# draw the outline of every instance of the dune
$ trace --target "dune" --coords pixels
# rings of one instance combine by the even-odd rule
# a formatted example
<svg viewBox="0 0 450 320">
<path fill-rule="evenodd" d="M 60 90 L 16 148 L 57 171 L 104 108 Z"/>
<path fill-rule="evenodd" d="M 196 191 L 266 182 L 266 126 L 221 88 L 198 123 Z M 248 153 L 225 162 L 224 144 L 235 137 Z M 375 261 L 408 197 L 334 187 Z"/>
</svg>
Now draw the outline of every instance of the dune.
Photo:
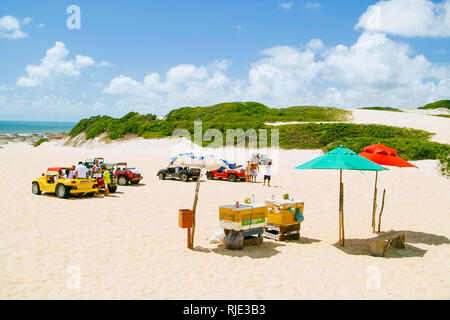
<svg viewBox="0 0 450 320">
<path fill-rule="evenodd" d="M 373 110 L 351 109 L 353 113 L 353 118 L 349 121 L 343 123 L 368 124 L 376 124 L 410 128 L 423 130 L 436 134 L 430 139 L 433 141 L 443 143 L 450 143 L 450 122 L 448 118 L 437 117 L 432 115 L 432 113 L 423 111 L 421 112 L 414 110 L 407 110 L 404 112 L 397 112 Z M 275 126 L 279 125 L 305 123 L 303 122 L 277 122 L 275 123 L 267 123 L 265 124 Z M 335 122 L 320 122 L 323 123 L 337 123 Z"/>
</svg>

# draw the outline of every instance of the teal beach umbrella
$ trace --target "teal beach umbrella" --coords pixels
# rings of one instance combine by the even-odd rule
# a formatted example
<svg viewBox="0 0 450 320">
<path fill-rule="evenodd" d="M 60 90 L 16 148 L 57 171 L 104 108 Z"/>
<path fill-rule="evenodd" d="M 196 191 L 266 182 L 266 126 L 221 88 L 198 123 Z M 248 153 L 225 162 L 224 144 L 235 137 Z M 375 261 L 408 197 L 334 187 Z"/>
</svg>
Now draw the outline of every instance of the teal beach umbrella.
<svg viewBox="0 0 450 320">
<path fill-rule="evenodd" d="M 339 208 L 339 241 L 341 246 L 343 246 L 345 241 L 344 232 L 344 217 L 343 202 L 344 194 L 342 178 L 342 171 L 345 170 L 372 171 L 377 171 L 388 170 L 388 169 L 373 162 L 342 146 L 337 148 L 317 158 L 296 167 L 295 169 L 305 170 L 308 169 L 323 169 L 340 170 L 340 185 Z"/>
</svg>

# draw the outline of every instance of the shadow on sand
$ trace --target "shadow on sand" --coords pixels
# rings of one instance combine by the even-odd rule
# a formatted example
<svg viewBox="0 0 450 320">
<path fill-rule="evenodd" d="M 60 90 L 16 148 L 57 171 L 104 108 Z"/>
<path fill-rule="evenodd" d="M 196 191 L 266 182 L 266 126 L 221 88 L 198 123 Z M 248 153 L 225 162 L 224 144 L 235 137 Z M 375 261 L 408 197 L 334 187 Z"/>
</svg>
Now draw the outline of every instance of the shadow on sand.
<svg viewBox="0 0 450 320">
<path fill-rule="evenodd" d="M 281 242 L 277 242 L 269 239 L 264 239 L 263 244 L 255 246 L 250 246 L 246 247 L 242 250 L 233 250 L 225 249 L 223 244 L 218 245 L 218 247 L 212 249 L 200 247 L 195 247 L 194 251 L 205 253 L 213 253 L 235 257 L 243 257 L 245 256 L 254 259 L 268 258 L 277 254 L 281 252 L 276 248 L 285 246 L 289 243 L 293 243 L 302 245 L 316 243 L 322 241 L 320 240 L 302 237 L 298 240 L 290 240 Z"/>
<path fill-rule="evenodd" d="M 143 187 L 147 185 L 143 183 L 135 184 L 130 183 L 125 186 L 118 186 L 121 187 L 127 187 L 125 188 L 134 187 L 132 188 Z"/>
<path fill-rule="evenodd" d="M 250 246 L 246 247 L 242 250 L 233 250 L 225 249 L 224 245 L 220 244 L 217 248 L 210 249 L 201 247 L 195 247 L 193 251 L 204 253 L 214 253 L 227 256 L 236 257 L 248 257 L 253 259 L 257 259 L 268 258 L 280 253 L 280 251 L 276 248 L 285 246 L 285 244 L 272 242 L 270 241 L 265 241 L 263 244 L 255 246 Z"/>
<path fill-rule="evenodd" d="M 423 257 L 427 251 L 423 249 L 416 247 L 410 244 L 417 244 L 436 245 L 449 244 L 450 240 L 446 237 L 427 233 L 411 231 L 403 231 L 405 234 L 405 240 L 406 242 L 405 249 L 398 249 L 391 246 L 386 250 L 385 258 L 396 258 L 419 257 Z M 333 245 L 340 250 L 351 255 L 363 255 L 370 256 L 369 249 L 369 239 L 346 239 L 344 247 L 340 246 L 338 241 Z M 382 235 L 388 232 L 381 232 L 377 235 Z"/>
<path fill-rule="evenodd" d="M 306 244 L 311 244 L 321 242 L 321 240 L 309 238 L 300 236 L 300 239 L 298 240 L 292 240 L 284 241 L 287 243 Z"/>
<path fill-rule="evenodd" d="M 104 195 L 104 191 L 102 190 L 99 195 L 99 196 L 88 195 L 84 196 L 82 195 L 71 195 L 67 198 L 62 199 L 65 200 L 89 200 L 103 198 L 109 198 Z M 39 196 L 47 197 L 48 198 L 61 199 L 56 196 L 56 194 L 52 193 L 43 193 Z M 114 198 L 119 198 L 121 197 L 117 194 L 123 194 L 123 192 L 119 192 L 117 191 L 113 193 L 110 193 L 109 197 Z"/>
</svg>

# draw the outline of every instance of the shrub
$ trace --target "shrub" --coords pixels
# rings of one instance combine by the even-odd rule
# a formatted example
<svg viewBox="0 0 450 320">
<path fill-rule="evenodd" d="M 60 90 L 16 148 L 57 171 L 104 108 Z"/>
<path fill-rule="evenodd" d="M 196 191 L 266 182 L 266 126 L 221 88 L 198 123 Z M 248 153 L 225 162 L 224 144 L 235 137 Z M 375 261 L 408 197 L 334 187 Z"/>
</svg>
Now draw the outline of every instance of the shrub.
<svg viewBox="0 0 450 320">
<path fill-rule="evenodd" d="M 450 109 L 450 100 L 441 100 L 436 102 L 428 104 L 422 107 L 417 108 L 419 109 L 437 109 L 439 108 Z"/>
<path fill-rule="evenodd" d="M 49 140 L 45 138 L 40 138 L 39 140 L 33 143 L 33 147 L 37 147 L 43 143 L 46 142 L 50 141 Z"/>
</svg>

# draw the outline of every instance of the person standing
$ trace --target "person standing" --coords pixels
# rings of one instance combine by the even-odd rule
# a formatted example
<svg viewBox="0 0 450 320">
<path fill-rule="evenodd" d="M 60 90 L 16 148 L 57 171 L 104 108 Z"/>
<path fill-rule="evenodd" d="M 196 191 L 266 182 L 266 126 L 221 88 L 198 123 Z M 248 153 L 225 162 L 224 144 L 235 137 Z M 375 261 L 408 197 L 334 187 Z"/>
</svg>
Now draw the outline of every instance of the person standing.
<svg viewBox="0 0 450 320">
<path fill-rule="evenodd" d="M 96 159 L 92 168 L 92 176 L 95 180 L 96 179 L 99 189 L 103 186 L 102 170 L 102 168 L 99 164 L 99 163 L 98 159 Z"/>
<path fill-rule="evenodd" d="M 101 178 L 102 174 L 101 173 L 101 169 L 99 165 L 99 161 L 96 159 L 94 164 L 92 168 L 93 179 L 94 178 Z"/>
<path fill-rule="evenodd" d="M 81 161 L 80 160 L 78 164 L 76 167 L 74 172 L 75 174 L 75 178 L 78 179 L 84 179 L 88 178 L 88 169 L 83 165 Z"/>
<path fill-rule="evenodd" d="M 109 170 L 107 170 L 105 165 L 103 165 L 102 170 L 103 176 L 103 180 L 105 188 L 105 196 L 109 196 L 109 191 L 108 187 L 110 183 L 111 185 L 111 179 Z"/>
<path fill-rule="evenodd" d="M 256 178 L 258 174 L 259 170 L 259 166 L 258 163 L 254 163 L 252 164 L 251 175 L 251 182 L 256 182 Z"/>
<path fill-rule="evenodd" d="M 251 168 L 250 161 L 247 161 L 247 164 L 245 168 L 245 181 L 248 182 L 249 182 L 249 181 L 251 177 Z"/>
<path fill-rule="evenodd" d="M 265 185 L 267 179 L 268 185 L 270 188 L 271 174 L 271 166 L 272 164 L 270 160 L 266 165 L 263 166 L 263 168 L 264 180 L 263 185 Z"/>
</svg>

